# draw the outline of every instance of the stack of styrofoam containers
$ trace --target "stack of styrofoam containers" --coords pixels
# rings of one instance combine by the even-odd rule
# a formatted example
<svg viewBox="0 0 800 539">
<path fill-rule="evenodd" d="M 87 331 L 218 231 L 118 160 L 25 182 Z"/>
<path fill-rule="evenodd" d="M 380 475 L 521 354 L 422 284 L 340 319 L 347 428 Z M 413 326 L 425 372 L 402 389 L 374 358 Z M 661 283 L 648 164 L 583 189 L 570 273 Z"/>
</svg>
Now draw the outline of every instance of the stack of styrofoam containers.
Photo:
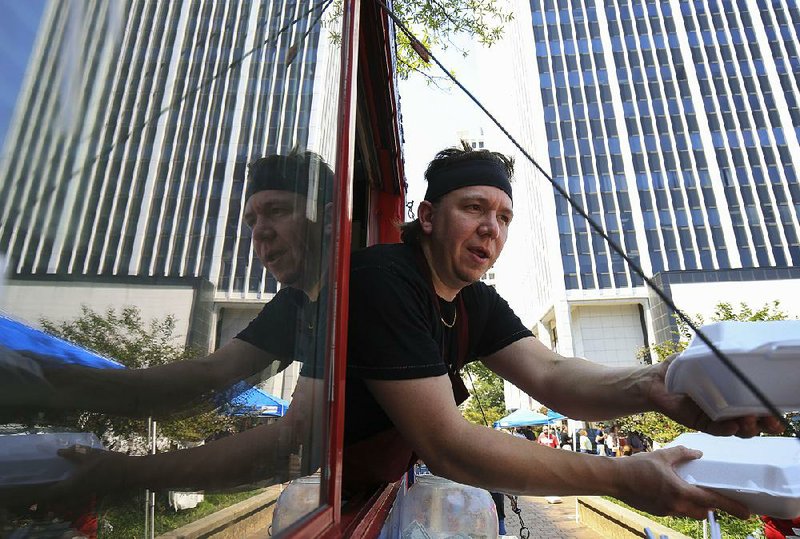
<svg viewBox="0 0 800 539">
<path fill-rule="evenodd" d="M 45 433 L 0 435 L 0 487 L 17 487 L 27 485 L 39 485 L 57 482 L 68 478 L 74 470 L 75 466 L 72 462 L 58 455 L 57 451 L 77 445 L 85 446 L 94 449 L 103 449 L 102 444 L 93 433 L 63 433 Z"/>
<path fill-rule="evenodd" d="M 800 320 L 785 320 L 764 322 L 721 322 L 704 326 L 700 329 L 733 363 L 757 387 L 784 413 L 800 409 L 800 326 Z M 672 362 L 667 372 L 666 383 L 669 392 L 686 393 L 714 420 L 754 414 L 765 415 L 770 413 L 753 393 L 733 374 L 701 340 L 695 337 L 685 351 Z"/>
<path fill-rule="evenodd" d="M 717 437 L 702 433 L 684 433 L 666 447 L 679 445 L 703 451 L 702 459 L 685 462 L 676 468 L 677 473 L 689 483 L 711 489 L 746 505 L 753 514 L 768 515 L 776 518 L 791 519 L 800 516 L 800 441 L 790 437 L 764 437 L 748 439 L 733 437 Z"/>
<path fill-rule="evenodd" d="M 753 513 L 782 518 L 800 517 L 800 440 L 788 437 L 759 437 L 748 439 L 732 437 L 716 437 L 700 433 L 680 435 L 670 446 L 681 445 L 702 451 L 703 458 L 682 464 L 676 468 L 677 473 L 690 483 L 717 491 L 748 506 Z M 705 326 L 701 330 L 750 381 L 782 412 L 800 411 L 800 320 L 761 322 L 721 322 Z M 671 363 L 666 376 L 666 386 L 670 392 L 688 394 L 712 420 L 721 420 L 748 415 L 767 416 L 770 412 L 733 372 L 696 336 L 685 351 Z"/>
<path fill-rule="evenodd" d="M 480 537 L 487 539 L 494 539 L 498 537 L 498 524 L 496 508 L 490 494 L 484 490 L 454 482 L 434 475 L 422 475 L 417 477 L 400 504 L 396 529 L 402 539 L 428 537 L 432 539 Z"/>
</svg>

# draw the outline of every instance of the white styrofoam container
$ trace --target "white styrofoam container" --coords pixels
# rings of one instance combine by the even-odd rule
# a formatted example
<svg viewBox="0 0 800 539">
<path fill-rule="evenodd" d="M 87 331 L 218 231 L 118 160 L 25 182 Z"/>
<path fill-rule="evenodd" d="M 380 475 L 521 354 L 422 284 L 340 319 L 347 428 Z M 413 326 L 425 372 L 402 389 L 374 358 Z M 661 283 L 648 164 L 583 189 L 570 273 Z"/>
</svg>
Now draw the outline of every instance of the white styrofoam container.
<svg viewBox="0 0 800 539">
<path fill-rule="evenodd" d="M 762 322 L 744 322 L 726 321 L 703 326 L 701 330 L 767 397 L 778 408 L 784 412 L 800 410 L 800 319 Z M 714 420 L 747 415 L 768 415 L 769 411 L 758 399 L 722 362 L 705 343 L 695 337 L 684 351 L 671 363 L 666 376 L 666 387 L 670 392 L 687 394 Z"/>
<path fill-rule="evenodd" d="M 44 484 L 64 480 L 73 472 L 74 464 L 65 458 L 58 455 L 56 451 L 76 445 L 80 445 L 98 449 L 104 449 L 98 438 L 93 433 L 40 433 L 38 434 L 22 434 L 0 435 L 0 488 L 27 485 Z"/>
<path fill-rule="evenodd" d="M 703 456 L 699 459 L 684 463 L 676 467 L 676 472 L 688 483 L 707 488 L 740 502 L 747 506 L 753 514 L 785 519 L 792 519 L 800 516 L 800 441 L 791 437 L 760 437 L 745 439 L 734 437 L 718 437 L 702 433 L 685 433 L 665 447 L 680 445 L 703 452 Z"/>
</svg>

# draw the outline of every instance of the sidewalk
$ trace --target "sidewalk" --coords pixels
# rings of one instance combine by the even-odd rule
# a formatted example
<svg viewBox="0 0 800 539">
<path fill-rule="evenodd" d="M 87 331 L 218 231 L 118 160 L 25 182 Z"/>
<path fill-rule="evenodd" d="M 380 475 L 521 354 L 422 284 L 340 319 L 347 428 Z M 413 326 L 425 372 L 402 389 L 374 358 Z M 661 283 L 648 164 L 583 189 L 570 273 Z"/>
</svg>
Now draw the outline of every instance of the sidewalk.
<svg viewBox="0 0 800 539">
<path fill-rule="evenodd" d="M 575 497 L 563 497 L 561 504 L 549 504 L 544 497 L 518 497 L 518 505 L 522 512 L 521 516 L 530 533 L 530 538 L 565 539 L 602 539 L 601 535 L 575 521 Z M 521 537 L 519 519 L 516 514 L 511 511 L 510 502 L 507 497 L 505 501 L 506 523 L 507 535 Z"/>
</svg>

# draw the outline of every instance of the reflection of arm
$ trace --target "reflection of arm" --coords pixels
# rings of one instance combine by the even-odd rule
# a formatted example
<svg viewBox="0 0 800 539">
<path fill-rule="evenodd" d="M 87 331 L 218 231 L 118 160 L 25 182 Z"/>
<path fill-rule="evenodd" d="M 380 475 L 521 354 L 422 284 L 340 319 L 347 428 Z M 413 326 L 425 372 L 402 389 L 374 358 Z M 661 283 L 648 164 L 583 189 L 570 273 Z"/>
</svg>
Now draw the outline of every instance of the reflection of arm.
<svg viewBox="0 0 800 539">
<path fill-rule="evenodd" d="M 88 410 L 122 415 L 144 417 L 151 415 L 160 416 L 195 405 L 201 405 L 203 399 L 211 397 L 214 392 L 224 391 L 237 382 L 254 375 L 273 365 L 275 372 L 288 365 L 255 346 L 238 339 L 234 339 L 207 357 L 177 362 L 144 369 L 96 369 L 73 366 L 56 367 L 45 370 L 45 376 L 50 386 L 50 391 L 44 398 L 30 405 L 53 409 Z"/>
<path fill-rule="evenodd" d="M 322 380 L 300 377 L 288 413 L 273 423 L 259 426 L 194 448 L 136 457 L 127 457 L 118 453 L 104 452 L 94 455 L 97 460 L 87 459 L 86 469 L 73 481 L 68 481 L 58 488 L 65 494 L 72 492 L 95 492 L 100 494 L 119 489 L 125 490 L 147 488 L 155 490 L 171 488 L 206 489 L 221 489 L 267 480 L 284 481 L 290 478 L 289 456 L 296 453 L 302 456 L 301 469 L 295 471 L 306 476 L 319 466 L 321 451 L 318 446 L 323 440 L 322 420 L 325 416 L 322 395 L 324 384 Z"/>
</svg>

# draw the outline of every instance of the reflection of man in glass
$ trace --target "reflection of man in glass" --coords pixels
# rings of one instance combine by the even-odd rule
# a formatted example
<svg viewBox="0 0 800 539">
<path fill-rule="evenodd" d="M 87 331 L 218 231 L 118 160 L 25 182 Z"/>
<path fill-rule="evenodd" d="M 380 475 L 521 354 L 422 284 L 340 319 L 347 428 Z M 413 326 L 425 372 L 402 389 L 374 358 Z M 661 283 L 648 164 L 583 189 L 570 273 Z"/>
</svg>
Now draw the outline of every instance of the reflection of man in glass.
<svg viewBox="0 0 800 539">
<path fill-rule="evenodd" d="M 257 256 L 283 287 L 250 324 L 237 337 L 207 357 L 139 370 L 104 370 L 70 366 L 45 367 L 39 392 L 26 388 L 2 388 L 0 402 L 5 408 L 24 409 L 88 410 L 136 417 L 181 415 L 218 406 L 249 386 L 242 381 L 256 382 L 278 372 L 295 360 L 304 362 L 289 412 L 275 424 L 265 425 L 191 449 L 142 457 L 129 457 L 120 453 L 87 451 L 79 446 L 60 453 L 80 465 L 75 477 L 57 485 L 46 495 L 61 496 L 87 492 L 105 492 L 136 488 L 220 488 L 267 481 L 285 481 L 289 476 L 290 455 L 302 455 L 301 467 L 293 473 L 310 473 L 318 467 L 321 453 L 323 411 L 322 384 L 325 323 L 316 323 L 326 308 L 320 293 L 326 274 L 329 202 L 334 174 L 318 155 L 311 152 L 294 152 L 286 156 L 272 155 L 251 163 L 244 219 L 252 232 L 253 247 Z"/>
</svg>

